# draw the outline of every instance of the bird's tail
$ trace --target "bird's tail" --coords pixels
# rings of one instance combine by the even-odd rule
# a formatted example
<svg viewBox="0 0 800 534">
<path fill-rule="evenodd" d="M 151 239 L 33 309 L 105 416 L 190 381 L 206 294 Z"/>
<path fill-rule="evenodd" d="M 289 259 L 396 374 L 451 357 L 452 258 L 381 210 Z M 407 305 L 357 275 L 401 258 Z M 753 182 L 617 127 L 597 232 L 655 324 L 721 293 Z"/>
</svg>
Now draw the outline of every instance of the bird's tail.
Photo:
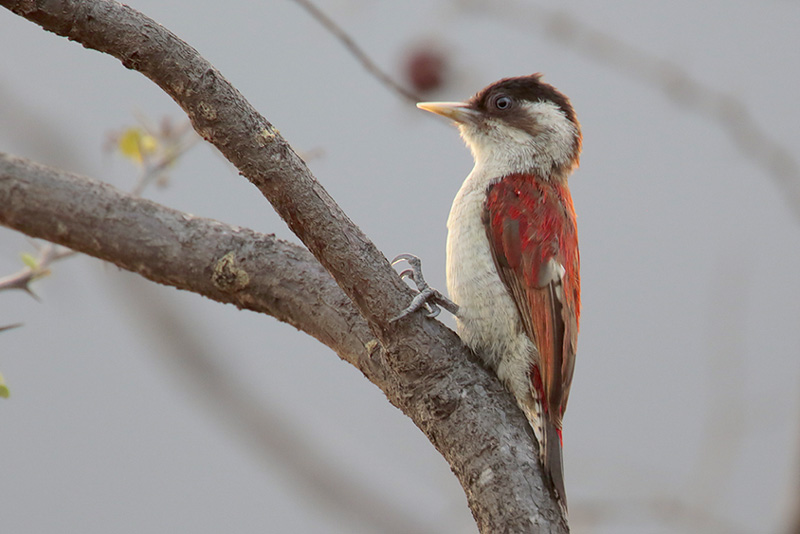
<svg viewBox="0 0 800 534">
<path fill-rule="evenodd" d="M 540 444 L 542 457 L 542 462 L 547 473 L 556 491 L 559 500 L 565 511 L 567 510 L 567 502 L 564 481 L 561 432 L 546 415 L 544 418 L 543 439 L 544 443 Z"/>
</svg>

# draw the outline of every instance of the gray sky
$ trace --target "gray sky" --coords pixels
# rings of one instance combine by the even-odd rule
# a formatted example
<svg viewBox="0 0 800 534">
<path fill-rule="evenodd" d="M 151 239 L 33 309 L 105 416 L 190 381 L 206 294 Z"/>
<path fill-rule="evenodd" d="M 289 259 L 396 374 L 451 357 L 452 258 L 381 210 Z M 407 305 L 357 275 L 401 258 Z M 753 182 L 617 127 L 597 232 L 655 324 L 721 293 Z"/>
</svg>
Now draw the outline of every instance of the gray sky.
<svg viewBox="0 0 800 534">
<path fill-rule="evenodd" d="M 780 146 L 794 156 L 800 135 L 797 107 L 800 5 L 795 2 L 572 2 L 553 20 L 554 3 L 494 2 L 491 10 L 456 1 L 378 2 L 334 0 L 319 3 L 378 63 L 395 75 L 409 45 L 433 38 L 447 50 L 453 66 L 449 82 L 428 99 L 459 100 L 501 77 L 538 72 L 572 98 L 584 131 L 582 166 L 571 181 L 580 229 L 584 307 L 576 373 L 564 430 L 566 475 L 573 529 L 577 533 L 779 532 L 799 497 L 800 325 L 800 206 L 791 204 L 762 156 Z M 24 321 L 25 327 L 0 334 L 0 366 L 13 395 L 0 403 L 1 522 L 8 533 L 270 532 L 341 533 L 377 531 L 362 509 L 346 509 L 342 496 L 361 489 L 367 506 L 408 521 L 421 532 L 475 532 L 464 496 L 444 461 L 416 428 L 356 371 L 320 344 L 276 320 L 147 283 L 93 259 L 79 257 L 56 265 L 52 276 L 36 284 L 41 303 L 23 294 L 0 294 L 0 324 Z M 453 196 L 473 163 L 453 127 L 401 100 L 370 77 L 345 49 L 293 2 L 206 2 L 137 0 L 128 3 L 172 30 L 206 56 L 301 151 L 323 151 L 310 165 L 319 180 L 388 257 L 407 251 L 421 256 L 429 283 L 444 290 L 445 221 Z M 135 122 L 135 114 L 181 119 L 181 110 L 151 82 L 111 58 L 58 38 L 3 10 L 0 19 L 0 149 L 130 188 L 137 171 L 126 162 L 101 150 L 107 132 Z M 265 200 L 212 149 L 201 145 L 182 159 L 167 189 L 150 189 L 146 196 L 177 209 L 292 238 Z M 29 242 L 15 232 L 0 230 L 0 275 L 16 271 Z M 211 360 L 200 383 L 193 362 L 203 348 Z M 578 40 L 564 39 L 563 25 L 579 24 Z M 320 475 L 342 491 L 320 491 Z M 178 350 L 167 333 L 192 340 Z M 257 414 L 235 408 L 255 398 Z M 598 44 L 586 29 L 615 38 Z M 717 120 L 721 108 L 739 121 Z M 165 322 L 171 310 L 179 324 Z"/>
</svg>

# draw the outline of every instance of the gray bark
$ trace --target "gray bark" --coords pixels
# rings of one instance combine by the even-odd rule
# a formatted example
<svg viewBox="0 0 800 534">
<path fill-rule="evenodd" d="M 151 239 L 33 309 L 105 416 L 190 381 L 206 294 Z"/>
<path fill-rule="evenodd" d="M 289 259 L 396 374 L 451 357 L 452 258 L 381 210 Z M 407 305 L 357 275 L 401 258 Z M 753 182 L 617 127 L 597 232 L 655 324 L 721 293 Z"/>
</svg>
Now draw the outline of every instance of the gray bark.
<svg viewBox="0 0 800 534">
<path fill-rule="evenodd" d="M 9 156 L 0 156 L 0 223 L 114 263 L 158 282 L 199 293 L 214 299 L 275 316 L 316 337 L 358 368 L 385 393 L 390 402 L 409 416 L 447 460 L 462 485 L 481 532 L 568 532 L 558 505 L 543 479 L 534 440 L 524 417 L 494 376 L 478 365 L 453 332 L 418 313 L 395 323 L 389 321 L 410 301 L 410 292 L 383 256 L 338 207 L 279 133 L 197 52 L 160 25 L 125 5 L 105 0 L 0 1 L 3 6 L 53 32 L 119 58 L 125 66 L 150 77 L 184 109 L 198 133 L 217 147 L 261 192 L 313 254 L 269 236 L 194 217 L 121 193 L 110 186 Z"/>
</svg>

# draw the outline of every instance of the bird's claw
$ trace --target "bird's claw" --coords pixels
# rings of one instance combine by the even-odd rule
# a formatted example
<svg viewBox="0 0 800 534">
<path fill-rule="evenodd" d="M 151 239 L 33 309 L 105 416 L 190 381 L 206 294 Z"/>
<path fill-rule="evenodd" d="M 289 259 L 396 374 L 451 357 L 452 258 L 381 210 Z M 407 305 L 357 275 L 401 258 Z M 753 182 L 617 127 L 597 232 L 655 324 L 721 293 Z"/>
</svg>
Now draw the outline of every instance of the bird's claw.
<svg viewBox="0 0 800 534">
<path fill-rule="evenodd" d="M 412 280 L 414 280 L 414 271 L 411 269 L 406 269 L 399 273 L 400 278 L 403 279 L 408 278 Z"/>
<path fill-rule="evenodd" d="M 395 322 L 415 312 L 424 307 L 428 309 L 426 316 L 430 318 L 436 318 L 441 312 L 442 307 L 454 314 L 457 312 L 458 306 L 446 297 L 439 291 L 430 287 L 423 277 L 420 258 L 411 254 L 400 254 L 391 261 L 392 265 L 405 261 L 411 266 L 398 274 L 402 279 L 409 278 L 414 282 L 419 292 L 412 300 L 408 307 L 389 322 Z"/>
<path fill-rule="evenodd" d="M 403 261 L 405 261 L 413 268 L 405 271 L 404 272 L 412 271 L 411 272 L 417 271 L 421 271 L 421 262 L 420 258 L 412 254 L 407 253 L 403 253 L 396 256 L 391 262 L 393 266 Z"/>
</svg>

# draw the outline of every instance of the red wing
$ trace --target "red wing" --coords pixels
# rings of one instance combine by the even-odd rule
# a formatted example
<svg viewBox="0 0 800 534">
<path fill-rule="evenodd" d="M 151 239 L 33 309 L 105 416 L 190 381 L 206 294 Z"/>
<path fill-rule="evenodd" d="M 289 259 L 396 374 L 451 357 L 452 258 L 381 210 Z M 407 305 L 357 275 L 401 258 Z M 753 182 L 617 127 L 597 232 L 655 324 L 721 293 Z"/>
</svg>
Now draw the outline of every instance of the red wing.
<svg viewBox="0 0 800 534">
<path fill-rule="evenodd" d="M 571 200 L 567 188 L 526 175 L 511 175 L 491 187 L 487 196 L 484 217 L 491 249 L 499 275 L 507 287 L 516 305 L 526 332 L 539 351 L 538 366 L 545 411 L 553 409 L 550 416 L 557 427 L 561 428 L 561 417 L 566 407 L 574 367 L 579 311 L 579 263 L 574 216 Z"/>
</svg>

